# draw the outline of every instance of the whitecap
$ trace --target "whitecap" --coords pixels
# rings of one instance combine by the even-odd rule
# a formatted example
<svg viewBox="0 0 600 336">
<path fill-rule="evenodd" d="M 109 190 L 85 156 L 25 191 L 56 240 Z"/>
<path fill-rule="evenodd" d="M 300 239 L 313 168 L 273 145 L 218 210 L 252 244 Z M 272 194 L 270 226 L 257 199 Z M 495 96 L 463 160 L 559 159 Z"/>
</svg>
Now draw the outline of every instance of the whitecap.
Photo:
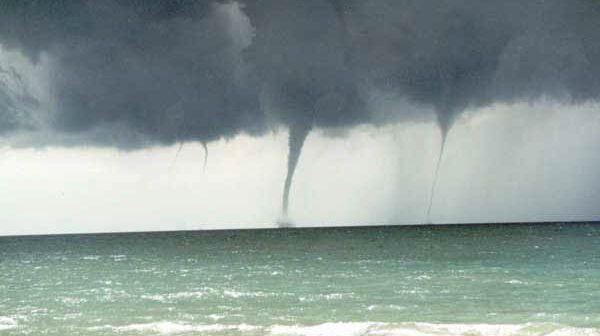
<svg viewBox="0 0 600 336">
<path fill-rule="evenodd" d="M 153 295 L 142 295 L 141 298 L 143 299 L 165 303 L 167 302 L 167 300 L 164 295 L 159 294 L 155 294 Z"/>
<path fill-rule="evenodd" d="M 9 330 L 17 328 L 18 324 L 16 320 L 12 318 L 4 316 L 0 316 L 0 331 L 5 330 Z"/>
<path fill-rule="evenodd" d="M 270 336 L 356 336 L 360 335 L 371 336 L 486 336 L 515 336 L 519 335 L 534 336 L 600 336 L 600 329 L 567 327 L 554 324 L 535 324 L 531 323 L 523 324 L 443 324 L 421 323 L 389 323 L 367 322 L 338 322 L 336 323 L 327 323 L 310 326 L 295 325 L 287 326 L 282 325 L 274 326 L 268 329 Z"/>
<path fill-rule="evenodd" d="M 126 260 L 127 258 L 127 256 L 125 255 L 111 255 L 111 256 L 113 259 L 113 261 L 117 261 L 115 262 Z"/>
<path fill-rule="evenodd" d="M 67 297 L 63 297 L 65 298 L 56 299 L 66 305 L 71 306 L 77 306 L 88 301 L 84 298 L 77 298 Z"/>
<path fill-rule="evenodd" d="M 213 321 L 217 321 L 222 319 L 226 317 L 226 315 L 215 314 L 211 314 L 207 316 L 209 318 L 213 320 Z"/>
<path fill-rule="evenodd" d="M 203 297 L 206 293 L 201 291 L 195 291 L 191 292 L 181 292 L 170 294 L 168 296 L 169 299 L 191 298 L 199 298 Z"/>
<path fill-rule="evenodd" d="M 146 300 L 157 301 L 163 303 L 171 303 L 181 299 L 197 299 L 201 298 L 207 294 L 206 292 L 202 291 L 194 291 L 190 292 L 182 292 L 162 294 L 147 294 L 141 295 L 141 298 Z"/>
<path fill-rule="evenodd" d="M 233 325 L 209 324 L 193 324 L 182 322 L 162 321 L 160 322 L 142 323 L 119 326 L 107 325 L 87 328 L 88 331 L 110 330 L 119 333 L 125 332 L 146 333 L 152 333 L 164 335 L 187 333 L 196 333 L 217 332 L 237 330 L 238 331 L 250 331 L 259 329 L 259 327 L 245 324 Z"/>
<path fill-rule="evenodd" d="M 232 297 L 232 298 L 249 297 L 260 297 L 275 296 L 279 295 L 276 293 L 272 293 L 260 291 L 252 292 L 242 292 L 234 290 L 224 290 L 223 292 L 223 296 Z"/>
<path fill-rule="evenodd" d="M 354 293 L 326 293 L 328 294 L 321 293 L 323 294 L 310 295 L 306 296 L 298 297 L 298 300 L 302 302 L 313 302 L 323 300 L 329 301 L 334 300 L 339 300 L 347 298 L 351 298 L 354 297 Z"/>
<path fill-rule="evenodd" d="M 289 335 L 310 336 L 343 336 L 366 335 L 370 328 L 378 324 L 367 322 L 357 322 L 343 323 L 327 323 L 311 326 L 301 326 L 297 325 L 293 326 L 282 326 L 284 325 L 275 326 L 269 329 L 270 335 L 277 336 Z"/>
<path fill-rule="evenodd" d="M 88 255 L 90 256 L 85 256 L 81 259 L 86 260 L 98 260 L 102 257 L 98 255 Z"/>
</svg>

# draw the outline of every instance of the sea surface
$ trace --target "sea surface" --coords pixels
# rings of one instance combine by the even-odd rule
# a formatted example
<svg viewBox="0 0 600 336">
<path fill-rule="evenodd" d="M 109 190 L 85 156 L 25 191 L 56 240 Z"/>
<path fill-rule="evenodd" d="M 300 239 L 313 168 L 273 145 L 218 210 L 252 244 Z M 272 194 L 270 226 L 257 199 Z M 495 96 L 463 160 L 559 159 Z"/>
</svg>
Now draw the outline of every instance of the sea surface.
<svg viewBox="0 0 600 336">
<path fill-rule="evenodd" d="M 533 224 L 492 225 L 422 226 L 184 232 L 12 237 L 0 237 L 0 335 L 282 335 L 330 336 L 343 335 L 398 335 L 531 336 L 600 335 L 600 224 Z"/>
</svg>

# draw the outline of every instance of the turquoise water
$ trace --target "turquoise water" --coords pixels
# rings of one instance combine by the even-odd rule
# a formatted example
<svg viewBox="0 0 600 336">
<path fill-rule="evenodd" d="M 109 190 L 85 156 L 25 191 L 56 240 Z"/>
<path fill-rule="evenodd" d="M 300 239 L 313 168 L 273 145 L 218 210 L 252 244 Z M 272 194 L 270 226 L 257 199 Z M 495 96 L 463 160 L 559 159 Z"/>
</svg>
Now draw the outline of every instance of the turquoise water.
<svg viewBox="0 0 600 336">
<path fill-rule="evenodd" d="M 309 335 L 600 335 L 600 224 L 554 224 L 550 225 L 478 225 L 264 230 L 13 237 L 0 237 L 0 335 Z"/>
</svg>

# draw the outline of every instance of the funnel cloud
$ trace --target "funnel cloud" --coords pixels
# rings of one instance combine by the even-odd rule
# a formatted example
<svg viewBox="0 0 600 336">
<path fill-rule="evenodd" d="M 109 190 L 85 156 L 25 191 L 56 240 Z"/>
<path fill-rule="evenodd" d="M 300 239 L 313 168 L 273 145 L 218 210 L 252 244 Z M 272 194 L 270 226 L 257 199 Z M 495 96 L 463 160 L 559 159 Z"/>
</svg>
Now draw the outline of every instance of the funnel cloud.
<svg viewBox="0 0 600 336">
<path fill-rule="evenodd" d="M 135 1 L 30 1 L 6 0 L 0 4 L 0 131 L 4 143 L 35 147 L 56 146 L 99 146 L 130 150 L 198 141 L 204 148 L 206 169 L 208 143 L 242 134 L 258 136 L 283 128 L 289 130 L 289 154 L 282 198 L 282 213 L 287 217 L 294 173 L 301 156 L 304 141 L 312 129 L 348 129 L 361 124 L 377 125 L 432 120 L 440 129 L 440 149 L 426 217 L 431 210 L 441 160 L 450 129 L 463 112 L 497 103 L 509 103 L 549 99 L 572 105 L 600 99 L 600 2 L 593 0 L 478 1 L 474 0 L 339 0 Z M 397 110 L 382 117 L 369 102 L 380 93 L 406 101 L 415 108 Z M 20 55 L 23 60 L 16 62 L 7 53 Z"/>
</svg>

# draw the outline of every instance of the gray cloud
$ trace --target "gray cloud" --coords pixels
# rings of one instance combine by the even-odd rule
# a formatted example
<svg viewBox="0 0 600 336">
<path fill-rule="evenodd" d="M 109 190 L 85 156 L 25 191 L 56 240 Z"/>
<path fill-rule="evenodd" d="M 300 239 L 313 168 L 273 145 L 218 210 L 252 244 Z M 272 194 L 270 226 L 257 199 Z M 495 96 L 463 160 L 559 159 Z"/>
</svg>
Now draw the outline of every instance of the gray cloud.
<svg viewBox="0 0 600 336">
<path fill-rule="evenodd" d="M 347 128 L 357 124 L 395 122 L 399 120 L 420 120 L 433 108 L 444 140 L 455 119 L 463 110 L 493 103 L 532 100 L 545 97 L 576 103 L 600 97 L 600 5 L 594 0 L 477 1 L 473 0 L 241 0 L 236 2 L 198 1 L 27 1 L 7 0 L 0 3 L 0 42 L 4 48 L 20 51 L 33 62 L 48 59 L 50 95 L 57 101 L 52 111 L 38 111 L 47 115 L 48 124 L 41 126 L 49 136 L 31 136 L 38 141 L 82 142 L 128 148 L 188 141 L 208 142 L 241 133 L 260 134 L 281 124 L 290 128 L 290 152 L 284 204 L 304 140 L 313 127 Z M 35 97 L 14 94 L 13 84 L 0 86 L 0 132 L 27 128 L 26 110 L 35 108 Z M 369 108 L 369 99 L 391 95 L 421 108 L 402 109 L 384 117 Z"/>
<path fill-rule="evenodd" d="M 492 2 L 470 1 L 443 1 L 341 0 L 348 3 L 344 14 L 347 18 L 354 52 L 361 77 L 376 87 L 399 92 L 416 103 L 431 106 L 436 110 L 440 127 L 444 136 L 459 112 L 469 107 L 476 107 L 495 102 L 533 99 L 546 95 L 577 100 L 597 98 L 600 93 L 597 61 L 600 32 L 596 27 L 600 22 L 597 1 L 512 1 Z"/>
<path fill-rule="evenodd" d="M 0 135 L 4 133 L 14 132 L 19 130 L 32 129 L 34 122 L 30 112 L 38 107 L 38 102 L 31 94 L 20 73 L 13 67 L 4 67 L 0 65 Z"/>
<path fill-rule="evenodd" d="M 235 8 L 216 5 L 209 2 L 170 1 L 147 3 L 107 1 L 83 2 L 8 2 L 15 6 L 2 11 L 3 15 L 14 20 L 2 20 L 5 26 L 0 35 L 6 46 L 21 49 L 32 61 L 38 61 L 42 53 L 47 53 L 50 70 L 50 89 L 58 104 L 50 117 L 50 128 L 62 133 L 83 134 L 82 138 L 94 140 L 125 148 L 143 145 L 138 142 L 128 142 L 129 136 L 120 136 L 121 142 L 115 142 L 115 135 L 105 139 L 86 136 L 100 128 L 113 127 L 146 137 L 149 143 L 171 143 L 177 141 L 195 140 L 204 142 L 235 135 L 241 132 L 259 133 L 265 128 L 263 115 L 258 106 L 257 95 L 244 72 L 241 51 L 243 47 L 233 31 L 231 17 Z"/>
<path fill-rule="evenodd" d="M 430 195 L 428 217 L 435 191 L 435 187 L 448 133 L 458 114 L 468 108 L 475 108 L 497 102 L 512 102 L 522 100 L 534 100 L 544 96 L 575 102 L 598 98 L 600 94 L 600 82 L 597 62 L 600 43 L 600 15 L 598 2 L 584 0 L 574 1 L 548 0 L 487 2 L 475 1 L 453 1 L 337 0 L 338 10 L 343 16 L 356 71 L 367 88 L 396 92 L 413 103 L 433 108 L 442 136 L 440 152 Z"/>
<path fill-rule="evenodd" d="M 535 99 L 543 95 L 578 101 L 597 98 L 600 91 L 598 58 L 600 54 L 599 5 L 591 0 L 564 1 L 556 0 L 485 2 L 476 1 L 350 0 L 246 0 L 219 6 L 215 1 L 180 1 L 143 2 L 91 1 L 3 1 L 1 10 L 0 41 L 5 48 L 19 50 L 35 62 L 46 52 L 51 69 L 51 90 L 58 103 L 51 127 L 62 132 L 83 132 L 99 125 L 121 124 L 158 141 L 196 140 L 207 141 L 245 131 L 260 134 L 270 122 L 288 125 L 311 123 L 315 126 L 346 126 L 372 121 L 372 114 L 364 105 L 365 97 L 373 90 L 394 92 L 418 105 L 435 108 L 441 128 L 445 131 L 460 111 L 494 102 Z"/>
<path fill-rule="evenodd" d="M 315 0 L 300 1 L 290 0 L 264 0 L 247 2 L 245 8 L 256 31 L 256 35 L 251 45 L 246 52 L 247 59 L 261 84 L 261 91 L 270 110 L 277 111 L 277 118 L 290 127 L 288 163 L 288 170 L 283 189 L 282 206 L 284 218 L 287 216 L 289 194 L 295 169 L 298 162 L 304 141 L 312 128 L 316 126 L 348 126 L 369 121 L 368 112 L 361 98 L 353 68 L 347 57 L 346 32 L 333 4 L 329 1 Z"/>
</svg>

